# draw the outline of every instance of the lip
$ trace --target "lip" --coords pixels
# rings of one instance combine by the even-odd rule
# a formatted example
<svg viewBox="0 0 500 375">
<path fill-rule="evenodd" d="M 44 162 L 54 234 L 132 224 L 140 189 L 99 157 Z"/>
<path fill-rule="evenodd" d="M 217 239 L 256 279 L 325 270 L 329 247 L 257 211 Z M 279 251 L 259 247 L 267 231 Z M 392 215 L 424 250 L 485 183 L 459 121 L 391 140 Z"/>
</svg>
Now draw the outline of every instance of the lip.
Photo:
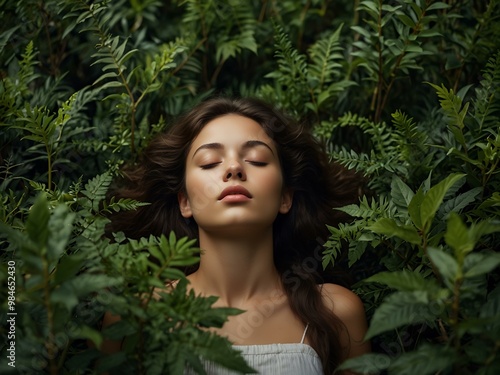
<svg viewBox="0 0 500 375">
<path fill-rule="evenodd" d="M 227 200 L 236 201 L 247 200 L 252 198 L 252 196 L 249 191 L 242 186 L 238 185 L 234 186 L 230 186 L 224 189 L 221 193 L 218 198 L 218 200 L 223 200 L 223 199 Z"/>
</svg>

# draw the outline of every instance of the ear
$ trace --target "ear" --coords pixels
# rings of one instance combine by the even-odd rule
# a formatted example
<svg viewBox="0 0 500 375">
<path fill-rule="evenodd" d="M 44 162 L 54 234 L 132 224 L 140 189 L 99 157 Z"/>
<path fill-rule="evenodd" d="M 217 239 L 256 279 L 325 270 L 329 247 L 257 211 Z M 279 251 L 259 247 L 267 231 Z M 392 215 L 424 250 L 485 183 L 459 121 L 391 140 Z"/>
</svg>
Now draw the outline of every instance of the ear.
<svg viewBox="0 0 500 375">
<path fill-rule="evenodd" d="M 189 200 L 185 192 L 179 192 L 177 195 L 179 205 L 181 213 L 181 215 L 185 218 L 189 218 L 193 216 L 192 213 Z"/>
<path fill-rule="evenodd" d="M 292 206 L 293 200 L 293 192 L 289 189 L 285 189 L 282 194 L 280 207 L 279 212 L 283 214 L 287 214 Z"/>
</svg>

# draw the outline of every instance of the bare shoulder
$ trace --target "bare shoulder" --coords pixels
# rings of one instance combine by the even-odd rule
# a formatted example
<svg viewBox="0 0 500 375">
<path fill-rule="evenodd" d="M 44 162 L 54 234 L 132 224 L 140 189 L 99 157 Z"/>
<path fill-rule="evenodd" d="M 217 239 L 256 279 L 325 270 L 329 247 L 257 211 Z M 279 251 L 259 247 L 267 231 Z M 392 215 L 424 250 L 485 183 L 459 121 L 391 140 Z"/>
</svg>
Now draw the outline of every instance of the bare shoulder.
<svg viewBox="0 0 500 375">
<path fill-rule="evenodd" d="M 360 298 L 354 293 L 348 289 L 339 285 L 333 284 L 323 284 L 321 288 L 322 299 L 324 303 L 332 312 L 343 323 L 345 330 L 340 336 L 341 344 L 346 350 L 344 359 L 350 358 L 370 352 L 370 343 L 364 340 L 365 335 L 367 331 L 367 324 L 364 306 Z"/>
<path fill-rule="evenodd" d="M 327 283 L 321 286 L 321 292 L 323 300 L 326 306 L 330 308 L 334 314 L 342 320 L 346 318 L 352 317 L 360 314 L 364 320 L 364 307 L 360 298 L 350 290 L 339 285 Z"/>
</svg>

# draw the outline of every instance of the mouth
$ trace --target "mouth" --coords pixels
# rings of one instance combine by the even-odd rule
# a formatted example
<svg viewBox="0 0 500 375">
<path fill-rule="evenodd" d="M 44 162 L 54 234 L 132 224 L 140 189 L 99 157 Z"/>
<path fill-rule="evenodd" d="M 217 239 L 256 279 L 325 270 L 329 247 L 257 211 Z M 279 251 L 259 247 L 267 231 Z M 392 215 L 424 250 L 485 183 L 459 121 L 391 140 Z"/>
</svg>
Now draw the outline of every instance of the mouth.
<svg viewBox="0 0 500 375">
<path fill-rule="evenodd" d="M 248 190 L 241 186 L 237 185 L 238 186 L 231 186 L 224 189 L 221 193 L 218 198 L 218 200 L 222 200 L 228 197 L 227 199 L 240 197 L 241 198 L 251 199 L 253 197 L 252 196 Z"/>
</svg>

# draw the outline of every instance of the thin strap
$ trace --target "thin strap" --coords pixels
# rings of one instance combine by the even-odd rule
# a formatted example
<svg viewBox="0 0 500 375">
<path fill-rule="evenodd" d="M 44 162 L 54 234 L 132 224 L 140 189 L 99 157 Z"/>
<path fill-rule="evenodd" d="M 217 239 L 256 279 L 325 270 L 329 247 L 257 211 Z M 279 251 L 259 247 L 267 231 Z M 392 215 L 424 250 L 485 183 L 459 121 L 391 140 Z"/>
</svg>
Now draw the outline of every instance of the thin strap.
<svg viewBox="0 0 500 375">
<path fill-rule="evenodd" d="M 305 329 L 303 333 L 302 339 L 301 339 L 300 343 L 303 344 L 306 336 L 307 330 L 309 326 L 309 323 L 307 323 Z"/>
</svg>

